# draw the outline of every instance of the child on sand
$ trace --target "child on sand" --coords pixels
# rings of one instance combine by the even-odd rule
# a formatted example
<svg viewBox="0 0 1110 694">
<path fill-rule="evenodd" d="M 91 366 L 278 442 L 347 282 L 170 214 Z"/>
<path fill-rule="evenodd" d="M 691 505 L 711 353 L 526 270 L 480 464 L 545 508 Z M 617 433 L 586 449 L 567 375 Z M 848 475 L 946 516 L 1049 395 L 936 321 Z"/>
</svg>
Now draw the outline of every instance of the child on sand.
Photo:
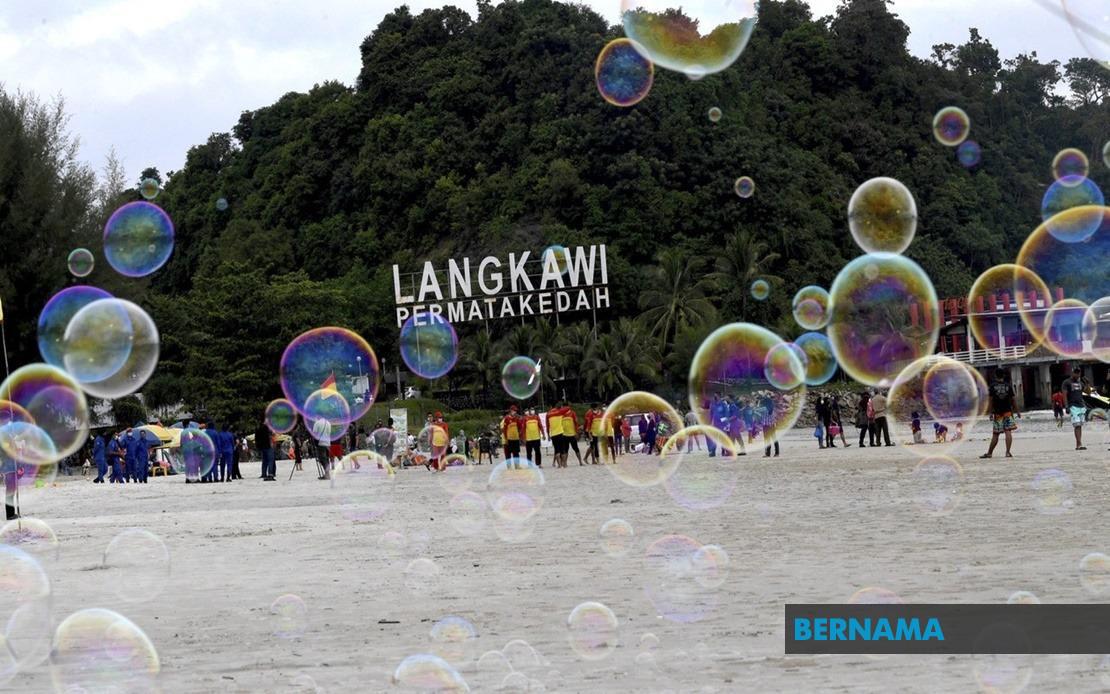
<svg viewBox="0 0 1110 694">
<path fill-rule="evenodd" d="M 915 411 L 911 415 L 911 430 L 914 444 L 920 444 L 924 443 L 921 431 L 921 423 L 919 413 Z"/>
</svg>

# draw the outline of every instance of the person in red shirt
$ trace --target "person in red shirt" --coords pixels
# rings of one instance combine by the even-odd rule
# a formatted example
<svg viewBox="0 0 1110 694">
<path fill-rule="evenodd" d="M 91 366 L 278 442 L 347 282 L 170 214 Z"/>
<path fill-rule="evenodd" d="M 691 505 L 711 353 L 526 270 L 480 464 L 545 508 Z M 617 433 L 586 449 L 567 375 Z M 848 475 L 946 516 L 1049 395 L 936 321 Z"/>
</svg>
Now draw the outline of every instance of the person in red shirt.
<svg viewBox="0 0 1110 694">
<path fill-rule="evenodd" d="M 565 438 L 564 449 L 564 468 L 569 457 L 569 451 L 566 447 L 573 448 L 580 466 L 584 464 L 582 458 L 578 445 L 578 419 L 576 414 L 572 408 L 564 402 L 560 402 L 561 409 L 563 432 Z"/>
<path fill-rule="evenodd" d="M 521 428 L 521 418 L 517 415 L 518 409 L 516 405 L 511 405 L 507 414 L 501 419 L 501 434 L 504 445 L 504 456 L 506 461 L 514 458 L 518 458 L 520 454 Z"/>
<path fill-rule="evenodd" d="M 526 451 L 526 457 L 538 467 L 542 467 L 541 448 L 541 440 L 545 435 L 543 423 L 541 419 L 536 413 L 535 408 L 528 408 L 523 419 L 523 428 Z"/>
<path fill-rule="evenodd" d="M 1063 423 L 1065 419 L 1065 401 L 1064 394 L 1059 391 L 1052 393 L 1051 399 L 1054 415 L 1058 428 L 1062 428 Z"/>
</svg>

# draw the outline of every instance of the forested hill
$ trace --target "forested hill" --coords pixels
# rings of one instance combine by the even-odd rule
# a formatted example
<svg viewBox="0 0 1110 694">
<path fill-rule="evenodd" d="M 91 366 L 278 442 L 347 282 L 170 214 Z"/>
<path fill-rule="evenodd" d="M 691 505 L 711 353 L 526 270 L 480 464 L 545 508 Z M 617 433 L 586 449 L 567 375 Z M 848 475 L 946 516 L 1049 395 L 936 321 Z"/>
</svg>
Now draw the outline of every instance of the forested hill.
<svg viewBox="0 0 1110 694">
<path fill-rule="evenodd" d="M 165 335 L 164 362 L 148 390 L 162 401 L 181 396 L 193 405 L 236 415 L 277 393 L 277 363 L 285 343 L 303 329 L 323 324 L 346 325 L 365 335 L 390 364 L 398 362 L 390 265 L 433 260 L 598 241 L 608 243 L 613 301 L 597 340 L 587 345 L 555 342 L 548 325 L 492 324 L 492 344 L 478 326 L 462 326 L 463 356 L 454 374 L 435 388 L 479 391 L 496 383 L 497 359 L 531 346 L 537 352 L 561 346 L 577 389 L 611 395 L 627 386 L 677 388 L 698 338 L 716 323 L 744 319 L 764 322 L 790 335 L 789 298 L 808 282 L 828 286 L 841 265 L 859 253 L 846 227 L 846 202 L 857 185 L 873 176 L 896 176 L 914 192 L 921 221 L 908 254 L 930 273 L 942 297 L 963 294 L 980 270 L 1013 259 L 1021 241 L 1037 223 L 1054 153 L 1071 145 L 1090 153 L 1093 178 L 1106 190 L 1110 177 L 1096 155 L 1110 134 L 1110 76 L 1089 59 L 1043 65 L 1034 54 L 1004 61 L 977 30 L 952 27 L 951 44 L 938 46 L 928 61 L 907 52 L 908 28 L 879 0 L 850 0 L 831 18 L 814 18 L 798 0 L 761 2 L 759 23 L 746 51 L 731 68 L 698 81 L 660 69 L 649 97 L 627 110 L 602 101 L 594 84 L 594 60 L 605 43 L 624 34 L 588 9 L 542 0 L 493 4 L 480 2 L 477 20 L 451 6 L 413 16 L 404 6 L 385 17 L 361 45 L 362 69 L 353 88 L 333 80 L 243 115 L 233 129 L 189 150 L 185 168 L 171 175 L 159 200 L 177 223 L 175 256 L 143 292 Z M 982 163 L 969 171 L 931 137 L 932 116 L 947 104 L 966 109 L 983 152 Z M 758 275 L 772 279 L 771 300 L 752 303 L 747 286 Z M 755 197 L 742 201 L 732 190 L 740 174 L 756 180 Z M 636 318 L 644 308 L 650 321 L 617 326 L 619 318 Z M 715 105 L 724 113 L 715 125 L 705 115 Z M 564 322 L 562 328 L 583 342 L 586 334 Z M 649 356 L 618 354 L 630 344 Z"/>
</svg>

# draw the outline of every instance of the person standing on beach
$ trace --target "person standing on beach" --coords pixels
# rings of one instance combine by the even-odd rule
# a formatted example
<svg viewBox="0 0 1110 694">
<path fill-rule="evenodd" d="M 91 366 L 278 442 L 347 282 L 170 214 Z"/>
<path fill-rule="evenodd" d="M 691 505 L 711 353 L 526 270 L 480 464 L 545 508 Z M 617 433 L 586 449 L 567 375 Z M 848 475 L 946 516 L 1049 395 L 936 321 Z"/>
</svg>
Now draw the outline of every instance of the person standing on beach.
<svg viewBox="0 0 1110 694">
<path fill-rule="evenodd" d="M 1062 382 L 1061 389 L 1065 396 L 1076 443 L 1076 451 L 1087 450 L 1082 441 L 1082 429 L 1086 417 L 1087 409 L 1084 394 L 1090 392 L 1091 388 L 1090 384 L 1082 375 L 1081 368 L 1077 366 L 1072 369 L 1072 375 Z"/>
<path fill-rule="evenodd" d="M 868 447 L 865 443 L 865 438 L 871 430 L 869 413 L 870 411 L 870 396 L 865 390 L 861 395 L 856 407 L 855 424 L 859 430 L 859 448 Z M 874 440 L 872 434 L 871 444 L 874 445 Z"/>
<path fill-rule="evenodd" d="M 695 433 L 686 437 L 686 447 L 687 453 L 691 453 L 696 443 L 698 451 L 701 451 L 700 441 Z M 687 428 L 695 426 L 698 424 L 697 414 L 692 410 L 689 410 L 684 416 L 684 424 Z"/>
<path fill-rule="evenodd" d="M 276 476 L 276 463 L 274 459 L 274 453 L 271 438 L 271 432 L 266 422 L 264 417 L 256 430 L 255 435 L 255 446 L 259 453 L 261 460 L 261 478 L 265 481 L 274 481 Z"/>
<path fill-rule="evenodd" d="M 834 395 L 829 399 L 829 405 L 832 423 L 839 429 L 839 435 L 844 448 L 850 447 L 850 444 L 847 442 L 844 431 L 845 426 L 842 418 L 841 407 L 838 396 Z"/>
<path fill-rule="evenodd" d="M 505 460 L 519 457 L 520 453 L 520 447 L 521 433 L 520 420 L 517 415 L 518 409 L 516 405 L 511 405 L 507 413 L 501 420 L 500 427 L 502 438 L 504 442 L 504 452 Z M 549 421 L 549 431 L 550 429 L 550 419 Z"/>
<path fill-rule="evenodd" d="M 1057 391 L 1052 394 L 1051 399 L 1054 416 L 1058 428 L 1062 428 L 1065 418 L 1065 397 L 1063 392 Z"/>
<path fill-rule="evenodd" d="M 124 474 L 125 450 L 121 436 L 118 432 L 108 444 L 107 449 L 108 454 L 112 467 L 110 483 L 125 483 Z"/>
<path fill-rule="evenodd" d="M 1000 435 L 1005 434 L 1006 452 L 1006 457 L 1013 457 L 1011 452 L 1012 442 L 1012 433 L 1017 427 L 1014 416 L 1021 417 L 1016 408 L 1015 396 L 1012 386 L 1005 379 L 1001 369 L 995 369 L 990 386 L 991 419 L 992 423 L 992 436 L 987 453 L 980 456 L 981 460 L 991 458 L 999 440 Z"/>
<path fill-rule="evenodd" d="M 106 445 L 103 436 L 98 434 L 94 439 L 93 450 L 93 457 L 97 468 L 98 476 L 92 481 L 95 483 L 104 483 L 104 477 L 108 470 L 106 454 Z"/>
<path fill-rule="evenodd" d="M 569 445 L 565 440 L 563 433 L 562 411 L 557 402 L 547 413 L 546 422 L 546 427 L 548 435 L 553 447 L 553 467 L 566 467 L 567 457 L 567 452 L 569 449 Z"/>
<path fill-rule="evenodd" d="M 536 413 L 535 408 L 528 408 L 523 419 L 524 425 L 524 434 L 526 450 L 526 457 L 538 467 L 542 467 L 541 441 L 545 435 L 542 420 Z"/>
<path fill-rule="evenodd" d="M 631 449 L 631 435 L 632 429 L 631 424 L 627 417 L 621 417 L 620 420 L 621 433 L 624 443 L 624 453 L 630 453 Z"/>
<path fill-rule="evenodd" d="M 874 414 L 875 442 L 873 445 L 878 445 L 880 438 L 880 434 L 886 446 L 893 446 L 890 437 L 886 414 L 887 410 L 887 400 L 885 395 L 878 391 L 871 399 L 871 407 Z"/>
<path fill-rule="evenodd" d="M 313 422 L 311 431 L 313 438 L 317 443 L 316 450 L 316 458 L 318 463 L 322 468 L 322 475 L 317 479 L 324 480 L 328 480 L 331 478 L 330 473 L 330 467 L 331 463 L 330 459 L 329 446 L 331 442 L 332 430 L 331 424 L 326 418 L 321 416 Z M 273 452 L 271 447 L 270 454 L 272 456 Z"/>
<path fill-rule="evenodd" d="M 569 449 L 573 449 L 580 464 L 584 462 L 578 445 L 579 425 L 577 414 L 570 405 L 563 400 L 561 411 L 561 417 L 564 439 L 564 464 L 569 461 Z M 595 464 L 600 461 L 595 460 Z"/>
</svg>

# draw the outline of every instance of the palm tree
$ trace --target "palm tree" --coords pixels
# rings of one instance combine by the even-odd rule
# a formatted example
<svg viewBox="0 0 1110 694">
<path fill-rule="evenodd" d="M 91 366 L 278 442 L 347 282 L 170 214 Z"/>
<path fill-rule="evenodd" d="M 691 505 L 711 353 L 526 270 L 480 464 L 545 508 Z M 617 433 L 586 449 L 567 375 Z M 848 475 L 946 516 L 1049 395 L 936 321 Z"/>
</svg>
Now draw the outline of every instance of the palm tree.
<svg viewBox="0 0 1110 694">
<path fill-rule="evenodd" d="M 763 279 L 773 286 L 782 286 L 783 279 L 771 273 L 771 269 L 780 256 L 776 253 L 771 251 L 768 243 L 745 230 L 739 230 L 726 242 L 723 254 L 717 258 L 717 271 L 709 276 L 726 294 L 742 319 L 749 319 L 749 308 L 753 300 L 750 291 L 752 283 L 759 279 Z"/>
<path fill-rule="evenodd" d="M 570 380 L 574 385 L 572 391 L 576 397 L 581 395 L 583 378 L 582 366 L 588 354 L 589 350 L 596 340 L 596 336 L 591 325 L 585 322 L 577 322 L 561 331 L 557 344 L 557 349 L 562 358 L 562 374 L 564 383 Z"/>
<path fill-rule="evenodd" d="M 679 330 L 708 323 L 716 312 L 706 294 L 713 286 L 712 282 L 702 271 L 703 263 L 700 258 L 691 258 L 677 249 L 668 249 L 658 255 L 658 265 L 649 272 L 649 284 L 640 294 L 639 305 L 643 312 L 641 317 L 653 335 L 658 336 L 660 349 L 665 352 Z"/>
<path fill-rule="evenodd" d="M 629 390 L 648 389 L 658 381 L 659 353 L 636 323 L 627 319 L 621 319 L 606 333 L 602 335 L 591 345 L 583 362 L 582 369 L 587 384 L 594 389 L 601 398 L 609 399 Z"/>
<path fill-rule="evenodd" d="M 493 341 L 485 330 L 478 330 L 474 336 L 466 341 L 463 352 L 463 363 L 468 369 L 473 371 L 484 393 L 489 393 L 491 384 L 496 383 L 499 378 L 505 359 L 505 355 L 500 345 Z"/>
</svg>

